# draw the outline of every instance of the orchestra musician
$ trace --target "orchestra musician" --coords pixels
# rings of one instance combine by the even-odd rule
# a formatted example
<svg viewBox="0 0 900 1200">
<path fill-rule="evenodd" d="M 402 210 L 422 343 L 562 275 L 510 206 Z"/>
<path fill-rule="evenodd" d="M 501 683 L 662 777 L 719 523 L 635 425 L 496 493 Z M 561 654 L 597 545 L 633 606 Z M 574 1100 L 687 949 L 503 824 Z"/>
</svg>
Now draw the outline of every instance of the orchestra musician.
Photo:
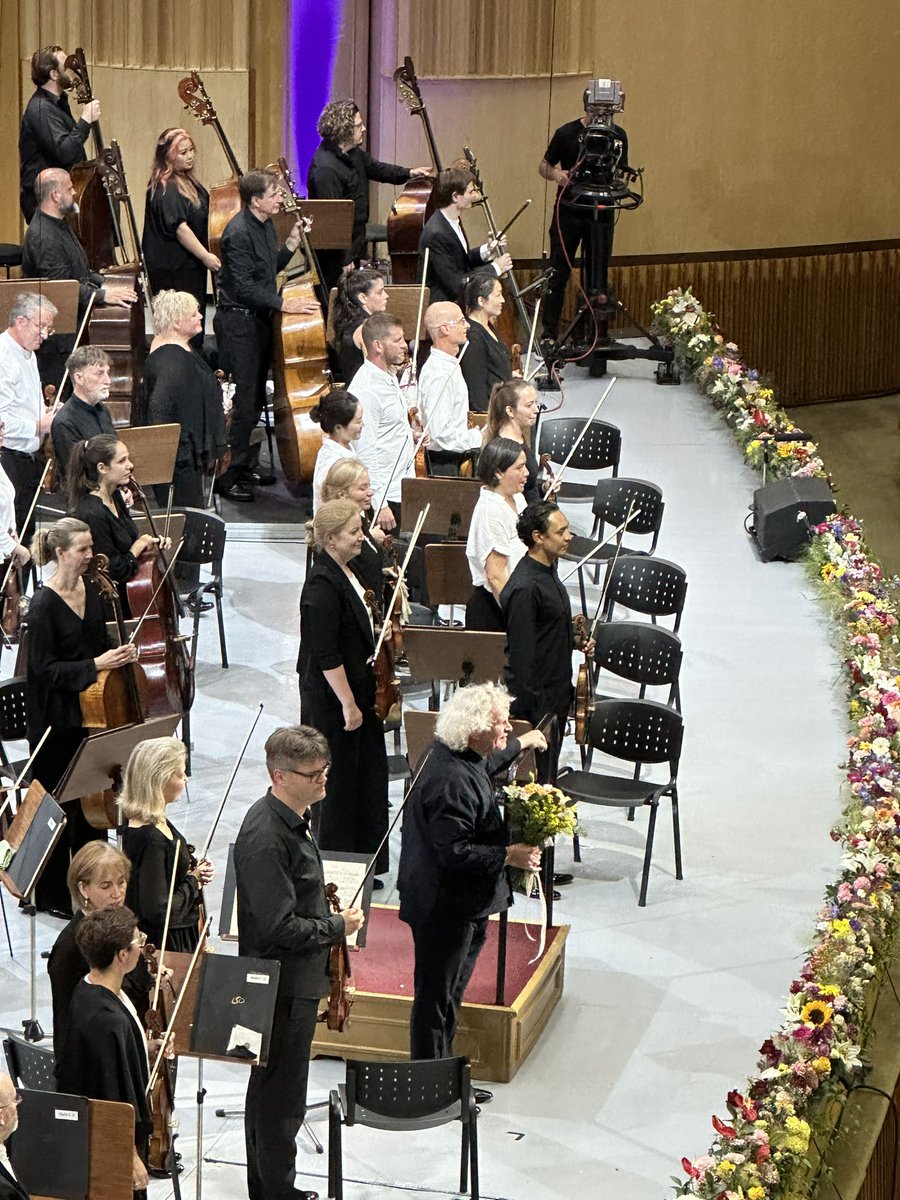
<svg viewBox="0 0 900 1200">
<path fill-rule="evenodd" d="M 531 446 L 531 434 L 537 421 L 538 411 L 537 392 L 533 385 L 519 379 L 512 379 L 494 386 L 490 397 L 484 435 L 485 444 L 496 437 L 507 438 L 519 443 L 525 453 L 528 476 L 524 491 L 526 504 L 542 498 L 539 480 L 540 468 Z"/>
<path fill-rule="evenodd" d="M 343 250 L 321 250 L 317 252 L 322 279 L 327 293 L 336 284 L 342 271 L 362 257 L 365 249 L 365 236 L 369 213 L 369 181 L 404 185 L 410 178 L 432 175 L 429 167 L 408 168 L 375 160 L 361 146 L 366 131 L 362 116 L 354 100 L 346 99 L 328 103 L 318 118 L 317 130 L 322 140 L 312 159 L 307 176 L 307 191 L 310 199 L 348 199 L 354 202 L 354 212 L 351 245 Z"/>
<path fill-rule="evenodd" d="M 146 1200 L 148 1145 L 153 1126 L 146 1094 L 149 1077 L 148 1043 L 141 1020 L 123 987 L 123 978 L 137 966 L 146 937 L 138 928 L 136 917 L 127 907 L 111 906 L 86 913 L 77 930 L 76 945 L 90 967 L 87 976 L 78 982 L 73 993 L 66 1036 L 56 1067 L 57 1089 L 64 1093 L 132 1105 L 134 1112 L 134 1152 L 132 1174 L 134 1200 Z"/>
<path fill-rule="evenodd" d="M 74 445 L 69 458 L 67 484 L 69 513 L 86 524 L 91 533 L 94 552 L 105 555 L 109 559 L 108 575 L 119 587 L 119 598 L 125 618 L 131 616 L 125 584 L 138 573 L 138 560 L 145 550 L 158 545 L 158 539 L 150 534 L 139 534 L 120 489 L 130 481 L 133 468 L 127 448 L 115 435 L 101 434 Z"/>
<path fill-rule="evenodd" d="M 186 840 L 168 818 L 166 809 L 182 795 L 186 779 L 186 747 L 172 736 L 146 740 L 135 747 L 128 761 L 120 803 L 122 820 L 121 845 L 132 866 L 126 900 L 151 944 L 161 949 L 173 869 L 175 876 L 172 905 L 165 945 L 165 951 L 192 953 L 198 944 L 201 919 L 201 891 L 214 877 L 214 866 L 207 858 L 195 863 Z"/>
<path fill-rule="evenodd" d="M 458 356 L 467 339 L 468 323 L 459 306 L 451 301 L 429 304 L 423 322 L 433 345 L 419 373 L 418 386 L 418 407 L 420 424 L 427 429 L 429 450 L 459 456 L 477 449 L 481 445 L 482 434 L 479 428 L 468 428 L 468 391 Z"/>
<path fill-rule="evenodd" d="M 128 308 L 137 301 L 137 294 L 130 285 L 91 271 L 85 251 L 66 219 L 68 214 L 77 211 L 76 192 L 69 173 L 61 168 L 47 168 L 38 175 L 35 185 L 38 207 L 26 231 L 22 249 L 22 269 L 24 277 L 57 280 L 77 280 L 79 284 L 78 321 L 82 318 L 92 297 L 95 303 Z M 75 334 L 53 334 L 37 352 L 42 384 L 59 387 L 64 372 L 65 360 L 74 348 Z"/>
<path fill-rule="evenodd" d="M 512 269 L 512 257 L 491 239 L 475 249 L 470 250 L 460 222 L 461 214 L 469 210 L 479 199 L 473 173 L 452 167 L 440 172 L 434 187 L 436 209 L 426 223 L 419 241 L 418 281 L 422 278 L 424 250 L 430 250 L 427 282 L 431 301 L 459 301 L 465 284 L 474 273 L 490 273 L 498 276 Z"/>
<path fill-rule="evenodd" d="M 353 389 L 362 406 L 364 425 L 356 446 L 356 454 L 366 466 L 376 495 L 385 501 L 373 520 L 388 533 L 399 523 L 402 478 L 415 475 L 413 436 L 406 407 L 395 372 L 407 361 L 408 351 L 401 321 L 386 311 L 370 316 L 361 328 L 367 359 L 354 376 Z"/>
<path fill-rule="evenodd" d="M 571 172 L 582 156 L 581 135 L 590 122 L 588 111 L 589 89 L 584 92 L 584 115 L 559 127 L 553 135 L 538 168 L 541 178 L 558 186 L 550 229 L 550 280 L 542 308 L 542 341 L 556 342 L 566 287 L 581 244 L 582 250 L 582 288 L 597 295 L 603 311 L 615 311 L 616 304 L 609 287 L 608 268 L 612 249 L 616 215 L 615 208 L 592 207 L 583 214 L 567 207 L 560 199 L 570 182 Z M 611 128 L 622 140 L 627 161 L 627 135 L 621 126 L 612 123 Z M 592 236 L 597 239 L 596 256 L 589 254 Z M 592 278 L 596 266 L 599 273 L 597 278 Z"/>
<path fill-rule="evenodd" d="M 556 731 L 551 730 L 546 753 L 536 755 L 538 782 L 555 784 L 559 757 L 573 697 L 572 674 L 572 653 L 575 644 L 570 600 L 557 572 L 557 561 L 564 555 L 572 539 L 567 517 L 554 503 L 542 500 L 528 505 L 518 519 L 517 532 L 526 549 L 499 596 L 508 639 L 506 683 L 514 697 L 512 714 L 536 725 L 549 715 L 556 715 Z M 586 654 L 594 653 L 590 642 L 585 648 Z"/>
<path fill-rule="evenodd" d="M 57 309 L 50 301 L 36 293 L 23 292 L 17 295 L 9 313 L 7 329 L 0 333 L 0 417 L 5 429 L 4 443 L 0 451 L 0 462 L 15 490 L 15 525 L 25 541 L 29 539 L 33 524 L 23 530 L 39 482 L 43 466 L 38 459 L 43 437 L 50 432 L 57 406 L 45 411 L 36 352 L 52 331 Z"/>
<path fill-rule="evenodd" d="M 32 752 L 50 725 L 51 729 L 32 765 L 32 777 L 53 793 L 85 736 L 79 694 L 97 679 L 98 672 L 123 666 L 137 660 L 137 650 L 132 644 L 110 648 L 106 625 L 107 613 L 98 583 L 84 578 L 93 557 L 93 541 L 88 524 L 68 516 L 37 532 L 31 544 L 32 554 L 37 565 L 53 564 L 56 570 L 33 595 L 29 604 L 26 674 L 26 706 L 28 741 Z M 70 854 L 100 834 L 88 824 L 78 803 L 68 804 L 66 833 L 49 859 L 34 891 L 37 908 L 68 918 L 72 916 L 66 878 Z"/>
<path fill-rule="evenodd" d="M 368 472 L 362 462 L 354 458 L 341 458 L 332 464 L 322 484 L 322 503 L 334 500 L 348 499 L 357 504 L 362 518 L 364 538 L 360 553 L 354 560 L 354 570 L 366 589 L 371 589 L 379 601 L 385 586 L 385 564 L 384 545 L 386 537 L 383 530 L 370 522 L 373 493 Z"/>
<path fill-rule="evenodd" d="M 0 562 L 6 563 L 13 556 L 17 567 L 22 567 L 31 560 L 30 550 L 18 540 L 15 506 L 15 489 L 0 461 Z M 0 420 L 0 453 L 4 445 L 5 429 L 2 420 Z"/>
<path fill-rule="evenodd" d="M 231 449 L 231 467 L 217 480 L 216 489 L 220 495 L 235 502 L 251 502 L 255 499 L 254 486 L 274 484 L 275 476 L 250 466 L 250 437 L 265 403 L 265 383 L 271 363 L 274 313 L 300 314 L 320 311 L 317 302 L 303 299 L 283 300 L 276 287 L 276 274 L 285 268 L 301 242 L 299 217 L 280 249 L 271 219 L 282 207 L 283 196 L 278 177 L 271 171 L 250 170 L 239 179 L 241 210 L 231 219 L 225 229 L 220 246 L 221 264 L 218 279 L 218 304 L 214 321 L 220 368 L 233 379 L 235 387 L 229 442 Z"/>
<path fill-rule="evenodd" d="M 218 272 L 221 262 L 208 248 L 209 193 L 195 173 L 195 147 L 192 139 L 183 128 L 167 128 L 158 137 L 146 196 L 142 248 L 151 288 L 154 295 L 165 289 L 188 293 L 196 300 L 201 319 L 199 329 L 193 335 L 192 348 L 202 351 L 207 291 L 207 272 Z"/>
<path fill-rule="evenodd" d="M 361 328 L 366 319 L 375 312 L 383 312 L 387 309 L 388 295 L 383 277 L 376 269 L 360 268 L 342 274 L 338 280 L 332 318 L 333 335 L 333 347 L 336 353 L 341 377 L 348 388 L 355 374 L 365 360 Z"/>
<path fill-rule="evenodd" d="M 249 1200 L 317 1200 L 317 1193 L 295 1189 L 296 1138 L 305 1116 L 309 1059 L 320 999 L 329 993 L 328 949 L 359 929 L 365 921 L 361 908 L 346 908 L 340 914 L 329 912 L 321 858 L 309 825 L 308 810 L 324 799 L 330 763 L 329 744 L 320 732 L 302 725 L 277 729 L 265 743 L 266 765 L 271 782 L 268 792 L 251 806 L 243 821 L 235 843 L 234 852 L 240 955 L 279 960 L 280 974 L 267 1065 L 251 1067 L 244 1112 Z"/>
<path fill-rule="evenodd" d="M 482 484 L 469 527 L 466 552 L 473 583 L 473 592 L 466 606 L 466 627 L 480 631 L 503 632 L 504 628 L 499 598 L 512 570 L 525 552 L 516 532 L 516 522 L 526 503 L 522 494 L 527 472 L 523 447 L 511 439 L 495 438 L 482 450 L 478 466 L 478 475 Z"/>
<path fill-rule="evenodd" d="M 317 836 L 322 849 L 371 854 L 380 845 L 388 826 L 388 773 L 383 724 L 374 710 L 376 687 L 372 659 L 375 641 L 372 613 L 365 599 L 365 589 L 353 566 L 365 541 L 359 502 L 344 498 L 321 504 L 312 522 L 312 542 L 319 553 L 303 587 L 300 600 L 300 647 L 297 665 L 302 722 L 319 730 L 328 740 L 331 763 L 325 799 L 318 813 Z M 378 876 L 389 869 L 388 845 L 385 841 L 378 854 L 375 871 Z"/>
<path fill-rule="evenodd" d="M 49 954 L 47 965 L 52 995 L 54 1052 L 58 1060 L 61 1055 L 68 1027 L 70 1005 L 76 985 L 88 972 L 89 966 L 77 944 L 76 933 L 86 913 L 111 906 L 120 907 L 124 904 L 131 865 L 127 857 L 117 847 L 103 840 L 94 840 L 81 848 L 72 858 L 67 875 L 67 882 L 75 915 L 58 936 Z M 139 1015 L 145 1013 L 149 1004 L 150 978 L 145 964 L 140 962 L 124 976 L 123 987 Z"/>
<path fill-rule="evenodd" d="M 77 347 L 66 361 L 72 384 L 72 393 L 54 415 L 51 435 L 60 481 L 64 485 L 69 457 L 73 446 L 100 434 L 114 435 L 115 431 L 113 420 L 104 402 L 109 398 L 111 380 L 110 375 L 111 360 L 108 354 L 97 346 L 86 345 Z"/>
<path fill-rule="evenodd" d="M 468 322 L 468 349 L 460 364 L 468 392 L 468 408 L 475 412 L 487 412 L 491 391 L 496 384 L 506 382 L 513 377 L 510 354 L 506 346 L 493 330 L 491 323 L 500 317 L 505 301 L 501 280 L 482 273 L 474 275 L 464 287 L 461 304 Z"/>
<path fill-rule="evenodd" d="M 49 46 L 34 52 L 31 62 L 31 76 L 36 89 L 29 101 L 21 120 L 19 138 L 20 174 L 20 206 L 26 223 L 30 223 L 36 207 L 34 184 L 40 172 L 47 167 L 70 168 L 86 159 L 85 146 L 91 131 L 91 126 L 101 115 L 100 102 L 94 99 L 84 106 L 77 121 L 73 116 L 65 93 L 73 88 L 74 82 L 65 70 L 66 53 L 61 46 Z"/>
<path fill-rule="evenodd" d="M 543 748 L 544 736 L 535 729 L 518 740 L 510 737 L 509 696 L 505 689 L 489 682 L 458 689 L 442 707 L 435 726 L 435 739 L 406 803 L 399 865 L 400 919 L 411 926 L 415 946 L 414 995 L 410 1021 L 410 1058 L 432 1059 L 452 1056 L 459 1009 L 486 936 L 489 915 L 509 909 L 512 897 L 507 865 L 526 870 L 538 867 L 541 849 L 521 844 L 508 845 L 504 821 L 491 777 L 526 747 Z M 490 1093 L 475 1093 L 478 1103 L 490 1099 Z"/>
<path fill-rule="evenodd" d="M 203 314 L 194 295 L 188 291 L 163 290 L 155 294 L 152 306 L 154 333 L 132 415 L 132 425 L 178 423 L 180 430 L 172 481 L 174 505 L 201 508 L 205 506 L 204 472 L 212 472 L 227 450 L 227 437 L 221 392 L 216 376 L 196 346 L 197 336 L 202 340 Z M 157 501 L 168 502 L 168 487 L 158 486 Z"/>
<path fill-rule="evenodd" d="M 333 465 L 340 460 L 355 457 L 354 442 L 358 440 L 363 428 L 362 406 L 355 396 L 343 389 L 334 389 L 324 395 L 310 411 L 310 419 L 320 426 L 323 434 L 322 443 L 316 457 L 312 486 L 313 490 L 312 501 L 314 515 L 322 501 L 322 487 L 326 476 Z"/>
<path fill-rule="evenodd" d="M 4 1073 L 0 1073 L 0 1200 L 29 1200 L 28 1194 L 14 1174 L 6 1148 L 6 1143 L 18 1127 L 18 1108 L 21 1099 L 11 1078 Z"/>
</svg>

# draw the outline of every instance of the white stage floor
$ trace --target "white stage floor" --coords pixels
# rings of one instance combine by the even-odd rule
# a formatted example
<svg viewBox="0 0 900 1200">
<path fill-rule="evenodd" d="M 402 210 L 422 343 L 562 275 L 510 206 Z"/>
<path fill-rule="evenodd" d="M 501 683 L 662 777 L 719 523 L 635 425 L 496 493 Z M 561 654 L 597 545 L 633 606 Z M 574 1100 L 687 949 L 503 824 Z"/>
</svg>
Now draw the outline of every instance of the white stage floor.
<svg viewBox="0 0 900 1200">
<path fill-rule="evenodd" d="M 627 364 L 600 415 L 623 428 L 621 472 L 660 484 L 667 504 L 657 553 L 686 567 L 689 585 L 682 627 L 685 737 L 680 784 L 685 879 L 674 880 L 669 811 L 660 812 L 647 908 L 636 906 L 647 814 L 629 825 L 620 813 L 583 812 L 582 864 L 570 868 L 571 848 L 558 846 L 557 865 L 577 876 L 556 907 L 556 920 L 571 924 L 564 996 L 537 1048 L 511 1084 L 498 1086 L 479 1123 L 482 1195 L 487 1198 L 550 1200 L 578 1195 L 656 1200 L 668 1193 L 682 1157 L 704 1153 L 713 1137 L 710 1117 L 755 1066 L 757 1048 L 775 1027 L 826 885 L 835 875 L 840 850 L 827 835 L 839 811 L 840 762 L 845 746 L 844 692 L 829 626 L 799 565 L 760 564 L 742 525 L 758 478 L 745 467 L 728 431 L 694 387 L 658 388 L 647 364 Z M 212 856 L 221 864 L 249 803 L 266 789 L 262 744 L 273 727 L 297 720 L 297 607 L 305 560 L 300 526 L 254 526 L 232 526 L 225 564 L 229 671 L 219 668 L 214 619 L 203 618 L 194 720 L 194 775 L 173 819 L 191 840 L 202 840 L 259 700 L 265 708 L 216 836 Z M 352 1128 L 344 1137 L 347 1200 L 398 1194 L 417 1197 L 455 1195 L 459 1135 L 452 1126 L 409 1138 Z M 239 1066 L 207 1064 L 204 1150 L 203 1194 L 221 1200 L 246 1196 L 242 1122 L 214 1116 L 216 1107 L 241 1107 L 246 1076 Z M 29 1005 L 27 924 L 6 898 L 16 956 L 11 962 L 0 930 L 0 1024 L 17 1029 Z M 195 1064 L 183 1059 L 177 1080 L 185 1197 L 195 1194 Z M 605 383 L 569 367 L 563 414 L 587 416 Z M 300 1137 L 297 1186 L 325 1191 L 326 1160 Z M 342 1075 L 341 1063 L 313 1062 L 308 1100 L 323 1100 Z M 51 946 L 61 924 L 44 916 L 37 919 L 38 952 Z M 49 987 L 38 961 L 38 1016 L 49 1029 Z M 568 508 L 578 531 L 588 532 L 589 505 Z M 150 1183 L 152 1200 L 172 1194 L 166 1181 Z M 215 912 L 223 870 L 208 893 Z M 324 1114 L 313 1119 L 324 1141 Z"/>
</svg>

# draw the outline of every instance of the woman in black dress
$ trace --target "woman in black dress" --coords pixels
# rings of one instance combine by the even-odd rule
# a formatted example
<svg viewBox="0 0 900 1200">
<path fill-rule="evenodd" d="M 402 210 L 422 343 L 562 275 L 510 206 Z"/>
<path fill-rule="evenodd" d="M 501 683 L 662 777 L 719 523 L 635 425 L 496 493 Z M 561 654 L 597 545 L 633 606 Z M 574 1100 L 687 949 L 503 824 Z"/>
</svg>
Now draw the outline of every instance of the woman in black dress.
<svg viewBox="0 0 900 1200">
<path fill-rule="evenodd" d="M 312 538 L 319 553 L 304 585 L 300 601 L 301 638 L 298 665 L 302 722 L 318 729 L 327 738 L 332 756 L 325 798 L 317 808 L 319 819 L 317 835 L 321 849 L 373 854 L 388 828 L 388 775 L 383 724 L 374 711 L 375 678 L 371 662 L 375 641 L 371 613 L 364 599 L 364 587 L 352 565 L 363 545 L 364 536 L 358 501 L 333 500 L 321 505 L 313 521 Z M 385 843 L 377 857 L 376 874 L 388 870 L 388 849 Z"/>
<path fill-rule="evenodd" d="M 368 268 L 361 268 L 341 275 L 337 285 L 332 321 L 334 333 L 333 347 L 336 353 L 340 373 L 347 387 L 364 360 L 361 327 L 367 318 L 374 313 L 386 311 L 388 299 L 384 278 L 378 271 Z"/>
<path fill-rule="evenodd" d="M 86 734 L 82 721 L 80 692 L 96 681 L 99 672 L 136 661 L 137 651 L 131 644 L 110 649 L 106 623 L 109 614 L 97 583 L 84 577 L 94 553 L 90 528 L 82 521 L 68 517 L 38 532 L 32 542 L 32 553 L 37 565 L 55 564 L 55 572 L 32 596 L 28 613 L 26 684 L 27 731 L 30 748 L 34 750 L 48 727 L 52 729 L 33 763 L 32 777 L 53 793 Z M 52 854 L 34 891 L 38 909 L 72 916 L 66 878 L 70 854 L 100 834 L 87 823 L 78 802 L 68 804 L 65 835 Z"/>
<path fill-rule="evenodd" d="M 119 849 L 105 841 L 95 840 L 82 847 L 73 857 L 68 870 L 67 880 L 75 915 L 56 940 L 49 954 L 47 965 L 51 988 L 53 1015 L 53 1044 L 56 1057 L 60 1058 L 68 1027 L 70 1005 L 76 985 L 88 973 L 89 965 L 76 944 L 77 930 L 86 913 L 108 907 L 121 907 L 125 902 L 127 884 L 131 868 L 129 860 Z M 140 1016 L 148 1010 L 151 981 L 146 965 L 142 960 L 125 977 L 122 985 Z"/>
<path fill-rule="evenodd" d="M 137 574 L 139 558 L 144 551 L 159 544 L 150 534 L 140 535 L 127 507 L 120 489 L 130 481 L 133 467 L 126 446 L 113 434 L 99 434 L 84 442 L 75 443 L 70 455 L 67 470 L 68 512 L 88 525 L 92 536 L 94 554 L 104 554 L 109 560 L 108 575 L 117 584 L 123 613 L 126 618 L 131 616 L 125 585 Z"/>
<path fill-rule="evenodd" d="M 191 851 L 182 835 L 167 818 L 167 807 L 181 796 L 185 783 L 186 748 L 181 741 L 168 737 L 145 740 L 134 749 L 127 765 L 120 804 L 123 820 L 122 847 L 131 864 L 126 902 L 136 915 L 141 928 L 153 945 L 161 947 L 173 869 L 175 877 L 172 907 L 165 950 L 192 953 L 199 939 L 200 890 L 213 879 L 213 864 L 205 859 L 193 866 Z"/>
<path fill-rule="evenodd" d="M 502 284 L 494 274 L 475 274 L 463 290 L 462 304 L 469 323 L 468 334 L 468 348 L 459 365 L 468 389 L 470 411 L 486 412 L 493 386 L 513 378 L 509 350 L 493 331 L 492 322 L 500 316 L 505 302 Z"/>
<path fill-rule="evenodd" d="M 66 1037 L 55 1068 L 58 1091 L 100 1100 L 131 1104 L 134 1111 L 134 1152 L 132 1172 L 133 1200 L 145 1200 L 148 1177 L 146 1164 L 152 1124 L 146 1093 L 149 1076 L 148 1044 L 140 1020 L 123 988 L 124 977 L 137 966 L 146 939 L 137 927 L 136 917 L 128 908 L 112 906 L 85 915 L 76 933 L 76 945 L 90 967 L 88 975 L 77 983 L 73 994 Z"/>
<path fill-rule="evenodd" d="M 218 272 L 220 260 L 208 250 L 209 194 L 194 173 L 195 144 L 183 128 L 170 128 L 163 131 L 158 140 L 147 192 L 142 246 L 153 294 L 167 288 L 188 292 L 196 298 L 200 314 L 206 314 L 207 271 Z M 195 349 L 201 350 L 203 339 L 203 320 L 194 338 Z"/>
<path fill-rule="evenodd" d="M 145 365 L 132 420 L 135 425 L 179 424 L 181 428 L 173 476 L 173 500 L 176 505 L 202 508 L 206 506 L 204 474 L 213 475 L 217 461 L 227 452 L 227 439 L 221 392 L 217 379 L 205 360 L 193 347 L 194 337 L 202 330 L 203 318 L 195 297 L 186 291 L 164 290 L 155 296 L 152 307 L 153 322 L 155 333 Z M 168 488 L 158 487 L 157 498 L 162 505 L 168 502 Z"/>
<path fill-rule="evenodd" d="M 524 449 L 528 474 L 524 490 L 526 505 L 543 498 L 543 488 L 540 481 L 540 467 L 531 445 L 531 436 L 537 420 L 538 412 L 537 392 L 534 386 L 520 379 L 512 379 L 501 385 L 496 385 L 492 391 L 488 407 L 488 415 L 483 438 L 485 445 L 494 438 L 503 437 L 519 443 Z"/>
</svg>

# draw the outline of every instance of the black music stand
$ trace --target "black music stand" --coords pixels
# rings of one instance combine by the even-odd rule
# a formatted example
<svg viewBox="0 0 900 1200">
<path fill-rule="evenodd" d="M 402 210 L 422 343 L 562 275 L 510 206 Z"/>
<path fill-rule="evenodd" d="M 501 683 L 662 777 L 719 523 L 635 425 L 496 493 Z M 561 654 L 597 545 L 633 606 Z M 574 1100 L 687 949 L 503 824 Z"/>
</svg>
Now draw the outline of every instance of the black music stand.
<svg viewBox="0 0 900 1200">
<path fill-rule="evenodd" d="M 29 919 L 30 1017 L 23 1022 L 25 1040 L 35 1042 L 42 1040 L 44 1035 L 36 1016 L 36 946 L 35 929 L 36 909 L 31 898 L 36 884 L 66 825 L 65 814 L 52 795 L 48 794 L 38 780 L 33 780 L 8 830 L 6 840 L 16 853 L 5 871 L 0 871 L 0 880 L 12 895 L 23 902 L 22 911 Z"/>
<path fill-rule="evenodd" d="M 421 512 L 428 503 L 430 509 L 421 530 L 421 534 L 434 535 L 450 541 L 463 541 L 467 538 L 472 515 L 480 494 L 479 481 L 460 478 L 447 479 L 407 477 L 401 481 L 401 532 L 411 534 Z"/>
</svg>

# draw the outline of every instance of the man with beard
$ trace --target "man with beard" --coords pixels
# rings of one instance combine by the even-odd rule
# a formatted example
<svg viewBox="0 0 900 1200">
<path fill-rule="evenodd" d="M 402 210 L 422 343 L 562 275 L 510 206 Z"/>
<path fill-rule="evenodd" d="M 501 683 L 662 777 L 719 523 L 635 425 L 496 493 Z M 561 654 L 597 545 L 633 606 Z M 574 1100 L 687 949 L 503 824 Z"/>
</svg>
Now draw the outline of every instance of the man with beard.
<svg viewBox="0 0 900 1200">
<path fill-rule="evenodd" d="M 85 252 L 66 219 L 68 214 L 77 212 L 76 193 L 69 173 L 61 168 L 47 168 L 39 174 L 35 183 L 36 198 L 39 206 L 30 223 L 23 241 L 23 277 L 57 280 L 79 280 L 78 325 L 93 298 L 94 303 L 128 307 L 137 301 L 137 295 L 129 285 L 110 280 L 91 270 Z M 38 361 L 42 385 L 51 383 L 58 387 L 63 374 L 65 361 L 74 348 L 75 337 L 73 333 L 51 335 L 39 350 Z"/>
<path fill-rule="evenodd" d="M 99 434 L 115 434 L 113 421 L 104 403 L 110 392 L 110 358 L 101 348 L 91 345 L 78 347 L 69 357 L 66 363 L 72 382 L 72 394 L 54 418 L 51 433 L 61 484 L 64 480 L 67 462 L 73 446 L 78 442 L 87 440 Z"/>
<path fill-rule="evenodd" d="M 35 179 L 44 168 L 55 166 L 69 168 L 86 159 L 85 146 L 93 123 L 99 119 L 101 112 L 99 101 L 93 100 L 82 108 L 80 119 L 76 121 L 71 112 L 68 100 L 64 93 L 72 88 L 74 82 L 64 70 L 66 55 L 61 46 L 49 46 L 38 51 L 32 56 L 31 73 L 36 89 L 28 104 L 21 120 L 19 140 L 20 170 L 20 207 L 26 222 L 30 222 L 37 204 L 34 192 Z"/>
</svg>

